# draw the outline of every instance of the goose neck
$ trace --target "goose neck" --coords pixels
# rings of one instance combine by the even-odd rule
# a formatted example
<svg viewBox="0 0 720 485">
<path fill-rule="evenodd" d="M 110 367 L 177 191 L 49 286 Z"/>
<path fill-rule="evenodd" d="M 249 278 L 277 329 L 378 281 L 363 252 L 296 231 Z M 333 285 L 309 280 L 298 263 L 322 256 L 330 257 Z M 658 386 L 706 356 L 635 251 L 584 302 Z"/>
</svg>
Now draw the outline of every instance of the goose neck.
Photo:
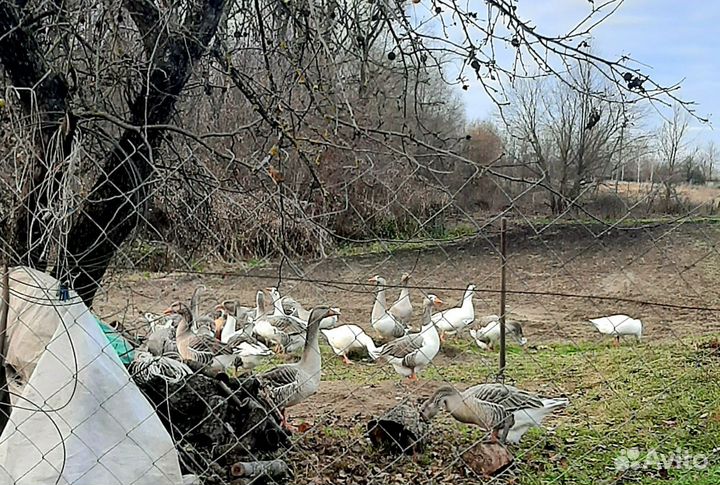
<svg viewBox="0 0 720 485">
<path fill-rule="evenodd" d="M 466 290 L 465 294 L 464 294 L 462 303 L 462 307 L 467 307 L 472 306 L 472 299 L 474 294 L 474 290 Z"/>
<path fill-rule="evenodd" d="M 308 324 L 305 343 L 302 356 L 301 361 L 310 363 L 319 362 L 320 360 L 319 337 L 319 333 L 320 319 L 313 318 Z"/>
<path fill-rule="evenodd" d="M 373 322 L 381 318 L 385 315 L 386 311 L 386 307 L 385 288 L 379 285 L 376 291 L 375 302 L 373 307 L 372 316 Z"/>
</svg>

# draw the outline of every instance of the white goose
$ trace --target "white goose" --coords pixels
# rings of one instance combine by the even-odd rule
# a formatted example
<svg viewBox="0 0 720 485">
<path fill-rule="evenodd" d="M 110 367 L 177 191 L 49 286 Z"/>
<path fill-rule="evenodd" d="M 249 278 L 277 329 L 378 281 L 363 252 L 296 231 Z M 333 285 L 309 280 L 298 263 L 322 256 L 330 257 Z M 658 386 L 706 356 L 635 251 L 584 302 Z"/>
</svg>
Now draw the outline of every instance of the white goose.
<svg viewBox="0 0 720 485">
<path fill-rule="evenodd" d="M 403 273 L 401 277 L 401 284 L 402 286 L 399 298 L 389 309 L 388 313 L 394 317 L 404 325 L 407 326 L 410 322 L 412 315 L 413 309 L 410 298 L 409 293 L 408 283 L 410 279 L 410 273 Z"/>
<path fill-rule="evenodd" d="M 620 336 L 634 336 L 637 342 L 640 342 L 643 329 L 642 321 L 622 314 L 607 316 L 589 320 L 601 334 L 615 336 L 614 345 L 620 346 Z"/>
<path fill-rule="evenodd" d="M 336 355 L 340 356 L 346 364 L 350 364 L 354 363 L 346 356 L 350 351 L 366 349 L 371 357 L 377 353 L 377 348 L 373 340 L 358 325 L 342 325 L 332 329 L 323 329 L 321 331 L 327 339 L 330 346 Z"/>
<path fill-rule="evenodd" d="M 464 294 L 461 306 L 449 309 L 438 313 L 433 316 L 433 320 L 440 331 L 440 335 L 441 341 L 445 341 L 445 333 L 456 333 L 474 322 L 475 316 L 474 308 L 472 299 L 474 295 L 475 285 L 469 284 Z"/>
<path fill-rule="evenodd" d="M 270 294 L 273 304 L 274 311 L 273 316 L 287 316 L 288 314 L 285 310 L 286 300 L 293 306 L 290 315 L 298 318 L 307 323 L 310 315 L 310 311 L 306 310 L 300 303 L 287 297 L 282 297 L 276 287 L 270 287 L 265 289 Z M 323 319 L 320 324 L 320 329 L 324 329 L 333 328 L 337 325 L 338 319 L 341 313 L 339 308 L 333 307 L 332 309 L 335 314 Z"/>
<path fill-rule="evenodd" d="M 253 322 L 253 329 L 254 333 L 269 343 L 275 344 L 275 352 L 286 352 L 291 353 L 302 349 L 305 343 L 305 338 L 307 327 L 307 323 L 294 316 L 286 315 L 282 316 L 268 315 L 270 312 L 265 306 L 265 296 L 262 291 L 258 291 L 256 297 L 256 303 L 257 307 L 256 312 L 258 316 Z"/>
<path fill-rule="evenodd" d="M 500 343 L 500 317 L 496 315 L 491 315 L 486 317 L 482 317 L 481 321 L 487 324 L 479 330 L 471 329 L 470 334 L 478 346 L 483 350 L 493 349 Z M 515 340 L 519 345 L 524 346 L 527 344 L 527 340 L 524 336 L 522 327 L 519 322 L 511 321 L 506 321 L 506 336 Z"/>
<path fill-rule="evenodd" d="M 417 381 L 417 373 L 426 367 L 439 352 L 440 344 L 439 335 L 435 324 L 432 320 L 432 307 L 443 303 L 436 295 L 429 294 L 424 300 L 423 326 L 419 333 L 411 333 L 390 342 L 377 349 L 373 356 L 378 360 L 384 360 L 392 364 L 396 372 L 412 381 Z"/>
<path fill-rule="evenodd" d="M 406 334 L 406 327 L 397 319 L 386 310 L 386 298 L 385 294 L 386 280 L 378 275 L 370 277 L 368 281 L 376 283 L 376 294 L 371 316 L 371 324 L 376 331 L 385 338 L 395 338 L 400 337 Z"/>
<path fill-rule="evenodd" d="M 252 330 L 248 326 L 236 331 L 236 326 L 237 320 L 235 316 L 228 314 L 224 314 L 225 320 L 220 337 L 221 343 L 226 344 L 233 349 L 233 353 L 241 357 L 243 368 L 252 369 L 258 366 L 265 359 L 272 356 L 273 352 L 266 346 L 260 342 L 258 342 L 252 334 Z M 224 313 L 226 312 L 225 305 L 218 305 L 217 309 Z"/>
</svg>

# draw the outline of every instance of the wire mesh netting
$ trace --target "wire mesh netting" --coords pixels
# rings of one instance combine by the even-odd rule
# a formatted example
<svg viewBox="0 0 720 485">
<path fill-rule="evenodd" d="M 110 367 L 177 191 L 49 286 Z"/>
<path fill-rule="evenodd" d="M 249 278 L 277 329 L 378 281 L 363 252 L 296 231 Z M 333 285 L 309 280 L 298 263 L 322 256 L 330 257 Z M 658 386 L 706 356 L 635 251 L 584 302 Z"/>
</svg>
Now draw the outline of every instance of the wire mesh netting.
<svg viewBox="0 0 720 485">
<path fill-rule="evenodd" d="M 715 482 L 720 435 L 718 241 L 719 190 L 714 181 L 715 147 L 695 147 L 687 134 L 699 117 L 671 88 L 654 83 L 634 60 L 608 60 L 589 49 L 589 30 L 615 12 L 620 0 L 592 6 L 579 27 L 557 37 L 544 36 L 519 15 L 517 1 L 486 1 L 482 9 L 449 3 L 213 2 L 76 1 L 68 2 L 0 2 L 2 254 L 5 265 L 0 332 L 4 372 L 0 373 L 0 484 L 448 483 L 536 483 Z M 498 103 L 497 116 L 485 123 L 467 123 L 453 84 L 462 89 L 483 89 Z M 647 128 L 648 104 L 666 113 L 659 132 Z M 495 46 L 512 48 L 512 55 L 495 53 Z"/>
</svg>

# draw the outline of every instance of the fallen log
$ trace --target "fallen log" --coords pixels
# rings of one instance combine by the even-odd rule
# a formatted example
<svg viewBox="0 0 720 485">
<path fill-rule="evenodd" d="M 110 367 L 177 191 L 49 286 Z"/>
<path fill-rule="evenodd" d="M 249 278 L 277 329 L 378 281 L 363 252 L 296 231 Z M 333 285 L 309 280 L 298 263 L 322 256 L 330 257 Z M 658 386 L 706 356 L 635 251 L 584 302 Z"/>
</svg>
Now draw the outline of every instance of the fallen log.
<svg viewBox="0 0 720 485">
<path fill-rule="evenodd" d="M 283 460 L 277 460 L 246 462 L 240 462 L 234 463 L 231 467 L 231 473 L 233 477 L 255 478 L 261 476 L 266 476 L 274 481 L 279 479 L 283 479 L 290 476 L 290 471 L 288 466 Z"/>
<path fill-rule="evenodd" d="M 368 434 L 373 446 L 397 453 L 413 454 L 422 451 L 424 447 L 427 424 L 421 418 L 416 408 L 402 404 L 392 408 L 379 418 L 370 420 L 367 425 Z"/>
</svg>

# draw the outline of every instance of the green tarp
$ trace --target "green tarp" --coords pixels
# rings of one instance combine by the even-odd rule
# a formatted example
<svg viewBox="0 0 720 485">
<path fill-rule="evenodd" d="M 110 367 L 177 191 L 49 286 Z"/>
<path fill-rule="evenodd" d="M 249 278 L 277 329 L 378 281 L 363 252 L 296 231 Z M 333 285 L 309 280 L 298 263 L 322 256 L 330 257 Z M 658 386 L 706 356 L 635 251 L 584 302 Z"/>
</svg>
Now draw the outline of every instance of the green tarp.
<svg viewBox="0 0 720 485">
<path fill-rule="evenodd" d="M 133 348 L 131 344 L 117 332 L 103 322 L 96 316 L 95 317 L 96 321 L 108 339 L 113 348 L 123 363 L 127 365 L 133 360 Z"/>
</svg>

